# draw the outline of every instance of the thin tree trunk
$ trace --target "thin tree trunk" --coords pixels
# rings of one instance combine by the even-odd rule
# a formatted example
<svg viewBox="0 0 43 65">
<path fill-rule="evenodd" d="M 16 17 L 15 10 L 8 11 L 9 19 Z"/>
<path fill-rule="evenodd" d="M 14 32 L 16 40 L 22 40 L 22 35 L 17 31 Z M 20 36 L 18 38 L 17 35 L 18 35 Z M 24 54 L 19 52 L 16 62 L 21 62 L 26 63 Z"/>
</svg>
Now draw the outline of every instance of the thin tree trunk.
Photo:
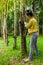
<svg viewBox="0 0 43 65">
<path fill-rule="evenodd" d="M 3 21 L 3 36 L 5 43 L 6 41 L 7 47 L 8 45 L 8 40 L 7 29 L 7 21 L 8 9 L 9 0 L 4 1 L 5 5 L 4 3 L 5 7 L 5 8 L 3 12 L 4 12 Z"/>
<path fill-rule="evenodd" d="M 25 33 L 24 20 L 24 14 L 25 10 L 24 12 L 25 7 L 24 9 L 25 4 L 24 0 L 20 0 L 20 31 L 21 43 L 21 52 L 23 56 L 27 53 L 26 44 L 26 38 Z"/>
<path fill-rule="evenodd" d="M 1 24 L 1 35 L 3 38 L 3 21 L 2 23 L 3 19 L 2 12 L 1 13 L 1 18 L 0 16 Z"/>
<path fill-rule="evenodd" d="M 41 23 L 42 25 L 41 26 L 42 30 L 41 34 L 43 34 L 43 19 L 41 19 Z M 41 0 L 40 0 L 40 7 L 42 11 L 43 1 Z M 42 13 L 42 15 L 43 15 L 43 14 Z"/>
<path fill-rule="evenodd" d="M 32 2 L 32 10 L 35 17 L 35 0 L 31 0 Z"/>
<path fill-rule="evenodd" d="M 42 35 L 43 33 L 43 22 L 42 24 Z"/>
<path fill-rule="evenodd" d="M 8 41 L 7 30 L 7 26 L 6 21 L 7 19 L 5 14 L 4 12 L 4 16 L 3 23 L 4 21 L 3 28 L 3 38 L 7 45 L 8 47 Z"/>
<path fill-rule="evenodd" d="M 14 0 L 14 47 L 12 48 L 16 49 L 16 42 L 17 30 L 17 21 L 16 10 L 16 0 Z"/>
</svg>

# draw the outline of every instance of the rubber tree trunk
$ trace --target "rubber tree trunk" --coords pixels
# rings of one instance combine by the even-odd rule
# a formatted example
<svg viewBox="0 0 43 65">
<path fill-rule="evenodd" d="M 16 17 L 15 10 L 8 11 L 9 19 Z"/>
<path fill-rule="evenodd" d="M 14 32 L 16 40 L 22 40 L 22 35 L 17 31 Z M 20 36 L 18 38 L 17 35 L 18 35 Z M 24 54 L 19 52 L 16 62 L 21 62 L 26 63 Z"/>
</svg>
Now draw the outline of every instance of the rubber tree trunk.
<svg viewBox="0 0 43 65">
<path fill-rule="evenodd" d="M 3 39 L 3 17 L 1 12 L 1 18 L 0 16 L 1 24 L 1 35 Z"/>
<path fill-rule="evenodd" d="M 41 16 L 41 21 L 40 25 L 42 30 L 41 34 L 43 34 L 43 18 Z M 43 1 L 41 0 L 40 1 L 40 7 L 42 11 L 43 9 Z M 43 17 L 43 12 L 41 12 L 41 13 Z M 41 26 L 41 24 L 42 24 L 42 25 Z"/>
<path fill-rule="evenodd" d="M 21 52 L 23 56 L 27 53 L 26 42 L 26 37 L 25 33 L 24 20 L 24 15 L 25 9 L 24 5 L 25 7 L 24 3 L 25 4 L 24 0 L 20 0 L 20 32 L 21 44 L 20 42 L 21 46 Z"/>
<path fill-rule="evenodd" d="M 8 47 L 8 38 L 7 31 L 7 27 L 6 18 L 7 20 L 5 13 L 4 14 L 3 25 L 3 38 L 5 42 L 7 45 Z"/>
<path fill-rule="evenodd" d="M 32 10 L 35 17 L 35 0 L 31 0 L 32 2 Z"/>
<path fill-rule="evenodd" d="M 7 28 L 7 20 L 8 10 L 9 0 L 5 0 L 4 3 L 4 7 L 5 5 L 3 13 L 4 14 L 3 17 L 3 34 L 4 42 L 5 40 L 7 47 L 8 45 L 8 39 Z"/>
<path fill-rule="evenodd" d="M 17 31 L 17 21 L 16 10 L 16 0 L 14 0 L 14 47 L 12 48 L 16 49 L 16 41 L 17 33 L 16 35 Z"/>
</svg>

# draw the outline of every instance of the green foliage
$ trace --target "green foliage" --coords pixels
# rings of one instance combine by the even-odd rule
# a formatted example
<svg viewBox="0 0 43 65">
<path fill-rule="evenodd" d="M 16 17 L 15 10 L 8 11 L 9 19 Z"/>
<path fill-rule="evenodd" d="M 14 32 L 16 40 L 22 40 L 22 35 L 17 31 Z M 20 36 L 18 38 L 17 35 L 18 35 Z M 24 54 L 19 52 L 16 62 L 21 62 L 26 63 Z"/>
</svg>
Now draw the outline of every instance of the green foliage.
<svg viewBox="0 0 43 65">
<path fill-rule="evenodd" d="M 35 55 L 33 61 L 30 61 L 26 63 L 23 62 L 22 59 L 20 48 L 20 37 L 17 37 L 17 49 L 15 50 L 13 50 L 13 44 L 14 42 L 13 37 L 8 37 L 9 41 L 9 45 L 8 48 L 2 39 L 1 37 L 0 40 L 0 65 L 14 65 L 12 64 L 17 65 L 27 65 L 25 64 L 30 65 L 28 64 L 32 65 L 30 64 L 35 65 L 43 65 L 43 36 L 39 36 L 38 39 L 38 44 L 39 56 L 37 58 Z M 29 37 L 28 36 L 26 37 L 27 43 L 27 50 L 29 53 Z M 27 56 L 26 55 L 26 57 L 27 57 Z"/>
</svg>

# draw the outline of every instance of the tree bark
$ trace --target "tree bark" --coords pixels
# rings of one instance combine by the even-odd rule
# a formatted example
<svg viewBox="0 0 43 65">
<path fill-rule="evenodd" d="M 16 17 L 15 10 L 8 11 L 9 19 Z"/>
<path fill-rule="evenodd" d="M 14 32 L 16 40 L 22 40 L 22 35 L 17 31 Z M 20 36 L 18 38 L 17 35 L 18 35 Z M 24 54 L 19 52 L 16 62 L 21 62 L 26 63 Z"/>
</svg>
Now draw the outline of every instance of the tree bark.
<svg viewBox="0 0 43 65">
<path fill-rule="evenodd" d="M 5 13 L 4 14 L 3 25 L 3 38 L 7 45 L 8 47 L 8 40 L 7 29 L 7 25 L 6 21 L 7 19 Z"/>
<path fill-rule="evenodd" d="M 26 38 L 25 33 L 24 20 L 24 16 L 25 10 L 24 12 L 25 6 L 24 8 L 25 4 L 24 0 L 20 0 L 20 31 L 21 43 L 21 52 L 23 56 L 27 53 L 26 44 Z"/>
<path fill-rule="evenodd" d="M 17 31 L 17 21 L 16 10 L 16 0 L 14 0 L 14 47 L 12 48 L 16 49 L 16 43 Z"/>
<path fill-rule="evenodd" d="M 7 21 L 8 9 L 9 0 L 8 0 L 4 1 L 4 3 L 5 7 L 3 13 L 4 14 L 3 17 L 3 38 L 7 45 L 8 47 L 8 38 L 7 27 Z"/>
</svg>

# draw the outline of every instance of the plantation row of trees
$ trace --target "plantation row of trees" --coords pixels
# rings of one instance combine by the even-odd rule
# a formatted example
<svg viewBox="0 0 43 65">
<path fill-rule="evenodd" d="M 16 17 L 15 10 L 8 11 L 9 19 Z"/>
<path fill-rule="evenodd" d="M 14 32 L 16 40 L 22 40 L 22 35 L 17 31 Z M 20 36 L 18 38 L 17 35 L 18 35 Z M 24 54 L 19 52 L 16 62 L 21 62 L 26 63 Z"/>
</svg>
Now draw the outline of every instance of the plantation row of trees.
<svg viewBox="0 0 43 65">
<path fill-rule="evenodd" d="M 33 12 L 35 17 L 37 18 L 39 26 L 39 33 L 43 34 L 43 1 L 41 0 L 0 0 L 0 34 L 3 38 L 7 45 L 8 45 L 8 35 L 13 35 L 14 39 L 14 47 L 12 48 L 16 48 L 16 42 L 17 34 L 18 36 L 20 32 L 21 44 L 21 50 L 22 54 L 25 54 L 27 52 L 26 47 L 26 35 L 24 34 L 25 32 L 24 21 L 28 21 L 27 20 L 25 17 L 25 10 L 28 5 L 29 9 L 30 7 Z"/>
<path fill-rule="evenodd" d="M 7 14 L 9 15 L 7 16 L 7 30 L 8 30 L 8 33 L 10 33 L 13 34 L 13 32 L 12 31 L 14 30 L 14 27 L 13 26 L 15 25 L 13 23 L 14 23 L 14 1 L 13 0 L 9 0 L 9 3 L 8 3 L 8 13 Z M 40 33 L 43 33 L 43 30 L 42 30 L 43 28 L 41 27 L 43 23 L 43 1 L 42 0 L 34 0 L 34 10 L 35 10 L 35 13 L 37 16 L 36 16 L 39 22 L 40 27 L 39 28 L 40 28 L 40 30 L 41 30 Z M 17 36 L 19 34 L 19 24 L 18 21 L 19 21 L 19 15 L 20 15 L 20 0 L 18 0 L 16 1 L 16 13 L 17 13 Z M 0 2 L 1 4 L 0 4 L 0 14 L 1 14 L 0 16 L 0 20 L 1 20 L 1 15 L 2 15 L 2 12 L 4 10 L 5 7 L 4 0 L 0 0 Z M 28 7 L 32 7 L 32 2 L 33 0 L 25 0 L 25 8 L 28 6 Z M 1 3 L 1 1 L 3 2 Z M 0 22 L 1 25 L 1 22 Z M 9 34 L 9 35 L 11 35 Z M 6 1 L 6 0 L 5 0 Z M 2 10 L 2 11 L 1 10 Z M 41 22 L 40 22 L 41 21 Z M 1 27 L 0 27 L 1 28 Z M 0 29 L 1 30 L 1 29 Z M 1 32 L 0 33 L 1 33 Z"/>
</svg>

